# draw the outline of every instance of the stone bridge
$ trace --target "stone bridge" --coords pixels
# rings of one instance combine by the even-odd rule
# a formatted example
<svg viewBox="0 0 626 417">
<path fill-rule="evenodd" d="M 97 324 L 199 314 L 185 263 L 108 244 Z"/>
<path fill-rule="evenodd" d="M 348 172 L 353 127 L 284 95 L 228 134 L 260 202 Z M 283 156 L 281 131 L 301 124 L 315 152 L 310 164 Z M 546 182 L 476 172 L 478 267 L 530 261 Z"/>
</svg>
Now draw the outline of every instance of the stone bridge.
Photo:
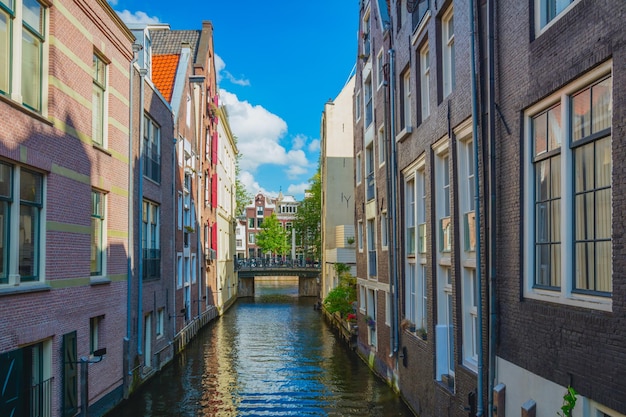
<svg viewBox="0 0 626 417">
<path fill-rule="evenodd" d="M 255 277 L 265 276 L 278 277 L 297 277 L 299 282 L 299 296 L 304 297 L 319 297 L 320 293 L 320 279 L 321 269 L 316 267 L 280 266 L 259 266 L 255 267 L 249 266 L 241 266 L 236 269 L 239 282 L 238 297 L 252 297 L 255 295 L 254 288 L 255 288 L 254 281 Z"/>
</svg>

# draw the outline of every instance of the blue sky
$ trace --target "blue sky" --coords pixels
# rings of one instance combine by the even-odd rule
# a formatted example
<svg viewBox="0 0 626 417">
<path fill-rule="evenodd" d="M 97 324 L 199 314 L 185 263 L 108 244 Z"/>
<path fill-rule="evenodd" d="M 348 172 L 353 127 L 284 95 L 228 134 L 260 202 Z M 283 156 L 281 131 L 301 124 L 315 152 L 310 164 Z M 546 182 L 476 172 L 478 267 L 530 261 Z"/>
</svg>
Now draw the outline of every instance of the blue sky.
<svg viewBox="0 0 626 417">
<path fill-rule="evenodd" d="M 156 22 L 169 24 L 173 30 L 200 30 L 203 20 L 212 21 L 214 29 L 214 42 L 221 101 L 228 109 L 231 128 L 237 139 L 242 158 L 240 162 L 241 179 L 251 194 L 262 192 L 276 196 L 280 190 L 301 200 L 318 163 L 321 114 L 325 102 L 336 97 L 347 81 L 356 60 L 359 0 L 275 1 L 230 0 L 226 1 L 179 0 L 174 2 L 157 0 L 108 0 L 112 7 L 127 22 Z"/>
</svg>

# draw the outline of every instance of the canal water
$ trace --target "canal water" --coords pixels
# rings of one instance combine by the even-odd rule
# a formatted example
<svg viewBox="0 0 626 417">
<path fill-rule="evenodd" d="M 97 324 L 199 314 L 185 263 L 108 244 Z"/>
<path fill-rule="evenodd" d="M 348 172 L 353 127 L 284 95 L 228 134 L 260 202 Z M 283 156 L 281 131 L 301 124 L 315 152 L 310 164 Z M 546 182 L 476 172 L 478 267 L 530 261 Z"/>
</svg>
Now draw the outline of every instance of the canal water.
<svg viewBox="0 0 626 417">
<path fill-rule="evenodd" d="M 116 417 L 306 416 L 348 416 L 413 417 L 411 411 L 388 386 L 371 373 L 366 364 L 337 337 L 323 319 L 319 311 L 314 310 L 314 298 L 297 298 L 297 286 L 266 282 L 256 286 L 256 297 L 238 301 L 226 314 L 203 329 L 182 354 L 120 406 L 107 416 Z"/>
</svg>

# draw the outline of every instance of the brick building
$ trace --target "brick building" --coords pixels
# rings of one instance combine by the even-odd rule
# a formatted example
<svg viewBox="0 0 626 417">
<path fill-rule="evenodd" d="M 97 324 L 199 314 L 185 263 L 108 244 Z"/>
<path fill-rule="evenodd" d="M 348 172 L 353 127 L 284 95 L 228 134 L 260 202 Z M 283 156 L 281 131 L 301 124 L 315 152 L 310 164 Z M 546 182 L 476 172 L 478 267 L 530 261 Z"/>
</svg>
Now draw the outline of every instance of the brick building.
<svg viewBox="0 0 626 417">
<path fill-rule="evenodd" d="M 625 132 L 626 38 L 623 22 L 626 15 L 626 3 L 619 1 L 594 1 L 584 0 L 557 2 L 538 1 L 527 3 L 506 0 L 497 3 L 501 18 L 497 23 L 498 54 L 495 100 L 502 114 L 495 127 L 497 231 L 496 260 L 496 363 L 494 383 L 499 384 L 495 404 L 500 408 L 504 399 L 506 415 L 518 415 L 523 407 L 536 415 L 555 415 L 560 409 L 567 386 L 571 386 L 580 394 L 573 416 L 626 416 L 626 339 L 622 336 L 626 330 L 626 282 L 623 222 L 625 206 L 622 202 L 626 184 L 619 161 L 625 158 L 622 138 Z"/>
<path fill-rule="evenodd" d="M 130 331 L 127 324 L 128 234 L 130 140 L 129 121 L 129 68 L 133 58 L 132 35 L 106 2 L 55 1 L 53 7 L 47 2 L 16 1 L 3 3 L 0 15 L 8 34 L 9 48 L 0 48 L 0 158 L 1 203 L 0 240 L 2 259 L 0 263 L 0 376 L 4 387 L 0 396 L 0 415 L 72 416 L 88 407 L 100 415 L 123 397 L 124 339 Z M 79 388 L 78 380 L 88 385 L 88 391 Z"/>
</svg>

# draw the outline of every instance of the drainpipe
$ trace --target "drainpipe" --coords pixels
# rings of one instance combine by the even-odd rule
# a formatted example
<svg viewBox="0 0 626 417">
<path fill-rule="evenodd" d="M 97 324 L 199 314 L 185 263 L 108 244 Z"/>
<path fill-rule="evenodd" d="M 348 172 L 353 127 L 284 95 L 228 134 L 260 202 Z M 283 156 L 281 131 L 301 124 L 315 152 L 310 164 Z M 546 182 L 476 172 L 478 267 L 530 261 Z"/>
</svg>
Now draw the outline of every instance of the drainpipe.
<svg viewBox="0 0 626 417">
<path fill-rule="evenodd" d="M 484 412 L 483 389 L 483 364 L 484 360 L 483 349 L 483 329 L 482 325 L 483 319 L 482 286 L 482 273 L 480 228 L 481 224 L 480 195 L 480 182 L 477 168 L 479 159 L 478 142 L 478 119 L 479 115 L 477 97 L 477 83 L 476 70 L 477 66 L 475 48 L 475 28 L 474 5 L 474 0 L 469 1 L 471 57 L 471 85 L 472 103 L 473 149 L 475 169 L 474 181 L 475 191 L 474 202 L 475 216 L 476 262 L 477 266 L 476 271 L 476 278 L 479 285 L 477 293 L 477 320 L 479 324 L 477 341 L 478 359 L 477 396 L 477 417 L 482 417 Z"/>
<path fill-rule="evenodd" d="M 496 194 L 495 189 L 496 179 L 495 166 L 496 162 L 495 153 L 495 65 L 494 42 L 494 12 L 495 2 L 492 0 L 487 0 L 488 26 L 488 44 L 489 98 L 489 120 L 488 124 L 489 138 L 489 152 L 490 156 L 489 169 L 490 199 L 489 216 L 490 230 L 488 251 L 489 249 L 490 277 L 489 295 L 490 301 L 489 342 L 489 406 L 490 414 L 493 407 L 493 388 L 495 381 L 495 364 L 496 324 L 497 317 L 496 308 L 496 275 L 494 253 L 495 255 L 496 233 Z"/>
<path fill-rule="evenodd" d="M 139 133 L 139 155 L 138 190 L 139 218 L 138 222 L 140 229 L 143 222 L 143 148 L 144 125 L 143 121 L 144 101 L 144 80 L 147 73 L 146 67 L 139 70 L 140 76 L 140 110 Z M 142 356 L 143 326 L 142 284 L 143 276 L 143 245 L 141 233 L 138 240 L 138 271 L 137 275 L 138 287 L 138 315 L 137 319 L 138 323 L 138 354 Z"/>
<path fill-rule="evenodd" d="M 395 64 L 394 60 L 395 52 L 391 47 L 388 52 L 389 56 L 390 103 L 390 117 L 391 121 L 390 138 L 390 146 L 391 150 L 389 163 L 390 163 L 388 183 L 390 183 L 389 190 L 389 214 L 388 219 L 391 223 L 392 228 L 391 240 L 392 244 L 391 257 L 390 261 L 392 265 L 391 271 L 390 288 L 392 292 L 392 305 L 393 309 L 392 322 L 392 341 L 391 350 L 393 355 L 397 355 L 399 342 L 398 323 L 398 308 L 399 304 L 398 295 L 398 270 L 397 253 L 398 249 L 397 236 L 397 208 L 396 210 L 397 196 L 396 183 L 397 183 L 395 127 Z"/>
</svg>

